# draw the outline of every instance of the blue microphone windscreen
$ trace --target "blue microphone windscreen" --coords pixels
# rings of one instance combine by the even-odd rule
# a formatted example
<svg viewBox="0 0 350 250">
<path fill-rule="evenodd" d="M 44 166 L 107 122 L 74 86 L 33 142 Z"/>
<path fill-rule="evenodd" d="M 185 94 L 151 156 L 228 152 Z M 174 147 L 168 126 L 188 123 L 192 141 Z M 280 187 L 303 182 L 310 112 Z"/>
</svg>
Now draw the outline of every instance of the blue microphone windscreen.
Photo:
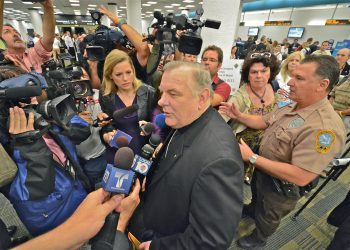
<svg viewBox="0 0 350 250">
<path fill-rule="evenodd" d="M 163 129 L 167 127 L 167 126 L 165 122 L 165 114 L 163 113 L 159 113 L 161 114 L 156 115 L 155 120 L 155 124 L 161 129 Z"/>
</svg>

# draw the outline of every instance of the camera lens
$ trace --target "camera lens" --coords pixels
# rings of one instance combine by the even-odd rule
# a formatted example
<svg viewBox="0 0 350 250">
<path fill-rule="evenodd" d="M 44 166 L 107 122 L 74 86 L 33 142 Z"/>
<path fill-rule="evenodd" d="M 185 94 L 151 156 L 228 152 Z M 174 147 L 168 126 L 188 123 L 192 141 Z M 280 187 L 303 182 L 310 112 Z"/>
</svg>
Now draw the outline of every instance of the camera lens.
<svg viewBox="0 0 350 250">
<path fill-rule="evenodd" d="M 50 104 L 51 100 L 47 100 L 49 101 L 44 101 L 38 104 L 36 110 L 36 111 L 44 117 L 44 119 L 50 119 L 50 116 L 48 111 L 48 107 Z"/>
</svg>

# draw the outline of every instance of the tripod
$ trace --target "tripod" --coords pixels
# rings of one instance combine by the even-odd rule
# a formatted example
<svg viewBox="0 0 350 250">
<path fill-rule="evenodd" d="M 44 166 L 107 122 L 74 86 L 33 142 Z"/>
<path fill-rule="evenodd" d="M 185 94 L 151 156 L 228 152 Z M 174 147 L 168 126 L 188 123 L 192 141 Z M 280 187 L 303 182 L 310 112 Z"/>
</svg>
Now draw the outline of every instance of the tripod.
<svg viewBox="0 0 350 250">
<path fill-rule="evenodd" d="M 350 158 L 344 158 L 350 151 L 350 145 L 348 145 L 346 149 L 342 154 L 340 158 L 332 160 L 331 165 L 332 163 L 332 166 L 330 170 L 326 179 L 325 180 L 319 187 L 310 197 L 305 203 L 291 218 L 294 222 L 296 219 L 300 214 L 316 196 L 327 184 L 330 180 L 336 181 L 339 176 L 345 171 L 350 164 Z M 348 144 L 350 140 L 350 133 L 348 133 L 347 136 L 346 144 Z"/>
</svg>

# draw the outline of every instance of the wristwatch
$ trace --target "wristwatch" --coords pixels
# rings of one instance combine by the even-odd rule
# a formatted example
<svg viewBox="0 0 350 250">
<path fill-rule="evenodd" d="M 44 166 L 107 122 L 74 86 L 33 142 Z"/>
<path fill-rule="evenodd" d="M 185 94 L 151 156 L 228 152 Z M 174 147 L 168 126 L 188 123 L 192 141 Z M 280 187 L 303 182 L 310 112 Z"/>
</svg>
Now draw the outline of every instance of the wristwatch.
<svg viewBox="0 0 350 250">
<path fill-rule="evenodd" d="M 126 19 L 122 18 L 120 19 L 119 20 L 119 21 L 117 25 L 120 30 L 122 28 L 120 27 L 124 24 L 128 24 L 127 23 Z"/>
<path fill-rule="evenodd" d="M 257 159 L 259 155 L 255 154 L 253 154 L 253 155 L 249 157 L 249 162 L 254 165 L 255 164 L 256 164 Z"/>
</svg>

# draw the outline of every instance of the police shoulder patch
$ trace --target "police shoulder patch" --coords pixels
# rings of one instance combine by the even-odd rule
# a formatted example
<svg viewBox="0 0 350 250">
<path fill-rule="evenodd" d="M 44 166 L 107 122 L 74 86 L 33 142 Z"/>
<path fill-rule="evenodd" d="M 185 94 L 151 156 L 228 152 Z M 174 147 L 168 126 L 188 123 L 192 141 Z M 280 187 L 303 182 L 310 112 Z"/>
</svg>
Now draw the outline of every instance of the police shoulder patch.
<svg viewBox="0 0 350 250">
<path fill-rule="evenodd" d="M 316 134 L 315 139 L 315 143 L 316 151 L 320 153 L 325 154 L 329 152 L 336 139 L 336 136 L 334 132 L 330 130 L 319 130 Z"/>
</svg>

